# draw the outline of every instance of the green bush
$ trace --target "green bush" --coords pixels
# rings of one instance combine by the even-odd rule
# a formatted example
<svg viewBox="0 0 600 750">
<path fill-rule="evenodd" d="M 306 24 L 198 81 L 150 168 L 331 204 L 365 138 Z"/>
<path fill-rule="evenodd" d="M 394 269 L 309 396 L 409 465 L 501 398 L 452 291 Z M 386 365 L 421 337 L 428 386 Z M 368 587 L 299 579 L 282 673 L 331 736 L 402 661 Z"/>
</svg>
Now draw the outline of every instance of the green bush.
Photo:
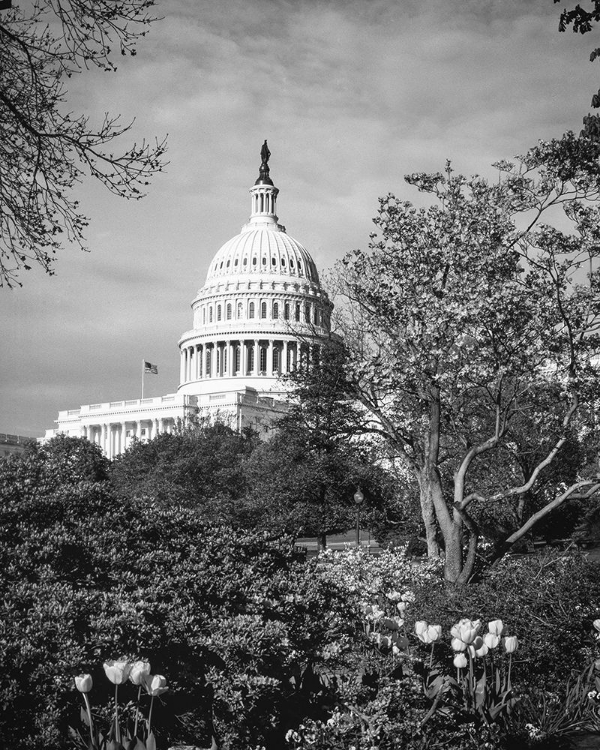
<svg viewBox="0 0 600 750">
<path fill-rule="evenodd" d="M 206 744 L 215 733 L 225 747 L 262 744 L 270 748 L 281 744 L 285 731 L 303 716 L 320 715 L 319 683 L 306 678 L 332 662 L 331 643 L 353 640 L 353 619 L 344 616 L 346 606 L 334 585 L 319 580 L 258 534 L 237 534 L 225 527 L 206 526 L 192 509 L 170 508 L 139 499 L 120 500 L 107 481 L 89 481 L 78 475 L 75 482 L 55 481 L 43 455 L 5 462 L 0 469 L 0 587 L 4 593 L 0 621 L 0 664 L 4 678 L 0 687 L 0 747 L 53 749 L 65 747 L 69 725 L 78 725 L 80 695 L 74 690 L 73 675 L 88 671 L 94 677 L 93 706 L 108 704 L 111 692 L 102 673 L 102 661 L 120 656 L 149 659 L 154 673 L 165 674 L 171 688 L 154 708 L 153 726 L 162 744 L 176 740 Z"/>
</svg>

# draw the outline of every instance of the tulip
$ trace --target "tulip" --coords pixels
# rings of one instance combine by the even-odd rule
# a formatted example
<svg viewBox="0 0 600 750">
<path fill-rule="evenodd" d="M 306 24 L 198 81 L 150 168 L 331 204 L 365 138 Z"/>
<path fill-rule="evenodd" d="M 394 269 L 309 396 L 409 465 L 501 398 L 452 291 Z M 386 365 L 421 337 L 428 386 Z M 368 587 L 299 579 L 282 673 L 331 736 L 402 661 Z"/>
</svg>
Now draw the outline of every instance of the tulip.
<svg viewBox="0 0 600 750">
<path fill-rule="evenodd" d="M 451 646 L 454 651 L 462 652 L 462 651 L 466 650 L 467 646 L 465 642 L 458 638 L 453 638 L 451 641 Z"/>
<path fill-rule="evenodd" d="M 488 629 L 489 633 L 494 635 L 501 636 L 504 626 L 502 621 L 499 618 L 498 620 L 490 621 L 488 624 Z"/>
<path fill-rule="evenodd" d="M 518 640 L 516 636 L 510 636 L 504 638 L 504 646 L 506 653 L 510 654 L 514 653 L 517 649 L 518 645 Z"/>
<path fill-rule="evenodd" d="M 93 720 L 88 693 L 92 689 L 93 683 L 92 678 L 90 674 L 84 674 L 74 677 L 76 688 L 83 694 L 83 698 L 85 703 L 87 715 L 87 721 L 90 733 L 91 747 L 93 747 L 95 741 L 94 737 Z"/>
<path fill-rule="evenodd" d="M 500 636 L 492 633 L 486 633 L 483 638 L 485 645 L 490 649 L 494 649 L 499 645 L 500 641 Z"/>
<path fill-rule="evenodd" d="M 130 673 L 129 674 L 129 679 L 134 685 L 140 686 L 143 682 L 145 675 L 149 675 L 151 671 L 151 667 L 149 662 L 137 661 L 132 664 Z"/>
<path fill-rule="evenodd" d="M 409 643 L 408 639 L 404 636 L 399 635 L 398 633 L 394 633 L 392 637 L 392 641 L 397 647 L 401 649 L 405 649 L 408 647 Z"/>
<path fill-rule="evenodd" d="M 127 681 L 132 665 L 127 660 L 123 659 L 118 661 L 110 660 L 104 663 L 104 669 L 107 677 L 113 684 L 118 685 L 125 683 Z"/>
<path fill-rule="evenodd" d="M 415 624 L 415 632 L 417 636 L 420 636 L 423 632 L 427 630 L 429 624 L 425 621 L 416 621 Z"/>
<path fill-rule="evenodd" d="M 154 697 L 160 695 L 168 690 L 166 678 L 161 675 L 148 675 L 144 677 L 144 682 L 148 695 Z"/>
<path fill-rule="evenodd" d="M 440 639 L 442 633 L 442 629 L 441 625 L 430 625 L 428 628 L 428 633 L 430 637 L 432 642 L 434 642 Z"/>
<path fill-rule="evenodd" d="M 407 602 L 403 601 L 399 601 L 396 605 L 398 610 L 400 614 L 403 614 L 408 606 Z"/>
<path fill-rule="evenodd" d="M 596 630 L 600 632 L 600 619 L 597 619 L 592 622 L 593 626 Z"/>
<path fill-rule="evenodd" d="M 466 618 L 463 618 L 451 628 L 451 635 L 455 638 L 462 640 L 465 644 L 469 645 L 476 637 L 482 622 L 480 620 L 472 621 Z"/>
<path fill-rule="evenodd" d="M 79 691 L 83 693 L 87 693 L 91 691 L 93 684 L 92 676 L 89 674 L 83 674 L 74 677 L 76 687 Z"/>
<path fill-rule="evenodd" d="M 428 630 L 428 628 L 417 634 L 417 636 L 422 643 L 426 644 L 431 644 L 432 640 Z"/>
<path fill-rule="evenodd" d="M 454 658 L 453 663 L 456 668 L 461 669 L 466 668 L 468 663 L 466 656 L 462 653 L 458 653 Z"/>
<path fill-rule="evenodd" d="M 471 645 L 468 646 L 468 651 L 472 658 L 485 656 L 488 652 L 488 648 L 485 644 L 484 640 L 481 636 L 477 636 Z"/>
</svg>

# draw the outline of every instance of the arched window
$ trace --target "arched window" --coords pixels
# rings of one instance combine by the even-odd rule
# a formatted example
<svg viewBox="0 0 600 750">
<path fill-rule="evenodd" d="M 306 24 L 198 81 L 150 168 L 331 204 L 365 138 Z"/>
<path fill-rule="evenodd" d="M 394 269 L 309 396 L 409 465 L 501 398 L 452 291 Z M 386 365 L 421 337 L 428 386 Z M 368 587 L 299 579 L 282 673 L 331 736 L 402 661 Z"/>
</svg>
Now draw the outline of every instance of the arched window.
<svg viewBox="0 0 600 750">
<path fill-rule="evenodd" d="M 273 305 L 273 319 L 278 319 L 279 317 L 279 307 L 278 302 L 274 302 Z"/>
<path fill-rule="evenodd" d="M 237 318 L 240 319 L 243 317 L 243 304 L 242 302 L 238 302 L 237 309 Z"/>
<path fill-rule="evenodd" d="M 249 260 L 245 257 L 243 261 L 244 268 L 247 264 L 247 260 Z"/>
<path fill-rule="evenodd" d="M 213 310 L 212 305 L 209 309 L 209 322 L 212 323 L 213 321 Z"/>
<path fill-rule="evenodd" d="M 290 314 L 290 307 L 289 302 L 286 302 L 284 305 L 284 318 L 285 320 L 289 320 Z"/>
<path fill-rule="evenodd" d="M 231 320 L 232 316 L 232 307 L 231 303 L 228 303 L 226 309 L 226 318 L 227 320 Z"/>
<path fill-rule="evenodd" d="M 218 306 L 217 304 L 217 321 L 221 321 L 222 315 L 222 311 L 220 303 Z"/>
<path fill-rule="evenodd" d="M 262 265 L 265 266 L 266 266 L 267 262 L 266 256 L 265 258 L 263 255 L 262 261 Z"/>
<path fill-rule="evenodd" d="M 212 372 L 212 348 L 208 347 L 207 349 L 206 356 L 206 373 L 207 377 L 210 377 Z"/>
<path fill-rule="evenodd" d="M 250 302 L 249 305 L 249 318 L 251 318 L 251 319 L 255 317 L 255 304 L 254 302 Z"/>
<path fill-rule="evenodd" d="M 254 348 L 255 347 L 251 346 L 247 348 L 247 372 L 251 374 L 254 370 Z"/>
<path fill-rule="evenodd" d="M 266 373 L 267 367 L 267 347 L 261 345 L 260 350 L 260 370 L 261 374 Z"/>
<path fill-rule="evenodd" d="M 276 345 L 273 350 L 273 372 L 275 373 L 279 373 L 280 369 L 280 351 L 279 349 Z"/>
<path fill-rule="evenodd" d="M 203 307 L 202 312 L 202 320 L 203 324 L 206 324 L 206 309 L 207 308 Z"/>
<path fill-rule="evenodd" d="M 305 306 L 305 313 L 304 317 L 306 322 L 309 323 L 311 322 L 310 309 L 310 304 L 306 303 Z"/>
<path fill-rule="evenodd" d="M 255 257 L 254 257 L 252 262 L 253 266 L 256 266 L 257 262 L 257 258 Z"/>
<path fill-rule="evenodd" d="M 301 308 L 300 303 L 296 303 L 295 310 L 295 321 L 298 322 L 300 321 L 300 316 Z"/>
<path fill-rule="evenodd" d="M 261 318 L 266 320 L 267 316 L 267 304 L 264 300 L 261 304 Z"/>
<path fill-rule="evenodd" d="M 239 373 L 241 365 L 241 349 L 239 344 L 234 345 L 234 366 L 232 374 L 235 375 Z"/>
<path fill-rule="evenodd" d="M 271 262 L 272 264 L 272 266 L 276 266 L 276 259 L 277 258 L 273 257 Z"/>
</svg>

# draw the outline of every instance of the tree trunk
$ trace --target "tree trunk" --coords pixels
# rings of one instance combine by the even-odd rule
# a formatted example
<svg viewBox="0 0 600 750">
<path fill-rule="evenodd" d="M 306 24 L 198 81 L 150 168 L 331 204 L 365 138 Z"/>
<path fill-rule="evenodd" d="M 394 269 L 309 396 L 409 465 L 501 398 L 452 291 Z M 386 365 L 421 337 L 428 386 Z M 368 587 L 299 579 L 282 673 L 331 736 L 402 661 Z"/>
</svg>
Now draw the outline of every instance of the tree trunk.
<svg viewBox="0 0 600 750">
<path fill-rule="evenodd" d="M 327 537 L 326 533 L 321 533 L 317 535 L 318 550 L 321 551 L 325 551 L 326 547 L 326 539 Z"/>
<path fill-rule="evenodd" d="M 429 558 L 436 558 L 440 557 L 440 548 L 437 537 L 437 525 L 430 478 L 424 472 L 420 472 L 417 476 L 419 487 L 419 495 L 422 518 L 424 523 L 427 546 L 427 553 Z"/>
</svg>

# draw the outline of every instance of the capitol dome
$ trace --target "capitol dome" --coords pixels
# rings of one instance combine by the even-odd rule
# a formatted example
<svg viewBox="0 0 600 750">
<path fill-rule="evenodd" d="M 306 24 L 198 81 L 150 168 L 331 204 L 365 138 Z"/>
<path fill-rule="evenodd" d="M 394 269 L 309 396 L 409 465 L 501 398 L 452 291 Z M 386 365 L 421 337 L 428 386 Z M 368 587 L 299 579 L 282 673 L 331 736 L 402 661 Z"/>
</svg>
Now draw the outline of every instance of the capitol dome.
<svg viewBox="0 0 600 750">
<path fill-rule="evenodd" d="M 287 234 L 285 227 L 280 224 L 276 213 L 277 189 L 270 178 L 268 161 L 270 154 L 265 141 L 261 153 L 262 161 L 258 178 L 251 190 L 251 215 L 239 234 L 228 241 L 219 249 L 209 266 L 205 283 L 192 302 L 193 327 L 180 338 L 181 366 L 179 392 L 200 396 L 247 388 L 255 389 L 260 394 L 282 394 L 284 389 L 279 376 L 289 372 L 303 360 L 311 357 L 314 349 L 329 332 L 332 305 L 321 286 L 315 264 L 306 248 Z"/>
</svg>

